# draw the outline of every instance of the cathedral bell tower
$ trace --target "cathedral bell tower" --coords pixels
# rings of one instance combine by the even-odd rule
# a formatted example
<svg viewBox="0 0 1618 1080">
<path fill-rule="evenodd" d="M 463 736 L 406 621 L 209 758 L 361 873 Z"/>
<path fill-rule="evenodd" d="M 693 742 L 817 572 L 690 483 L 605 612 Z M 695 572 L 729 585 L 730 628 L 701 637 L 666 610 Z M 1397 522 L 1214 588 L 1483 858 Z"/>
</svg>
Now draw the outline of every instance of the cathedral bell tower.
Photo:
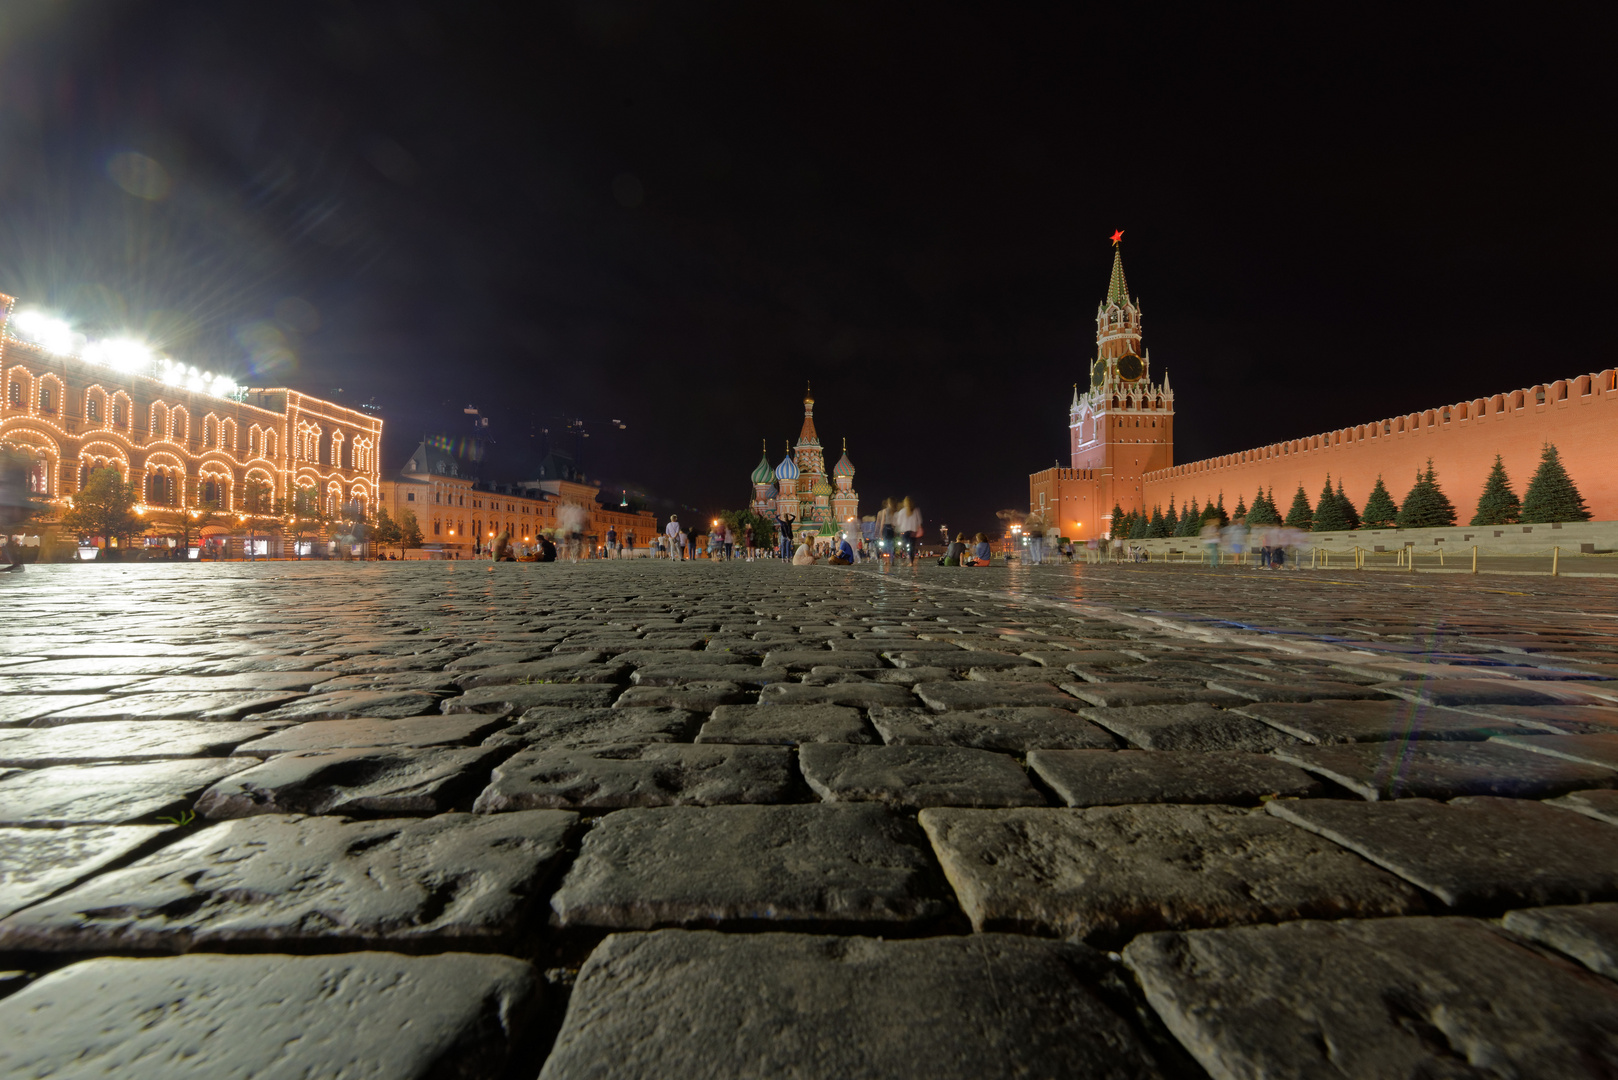
<svg viewBox="0 0 1618 1080">
<path fill-rule="evenodd" d="M 1087 386 L 1075 386 L 1070 412 L 1071 468 L 1095 470 L 1103 514 L 1116 505 L 1125 510 L 1146 510 L 1141 491 L 1141 474 L 1173 465 L 1174 398 L 1166 373 L 1161 381 L 1153 381 L 1149 351 L 1142 349 L 1142 315 L 1138 300 L 1129 296 L 1121 258 L 1121 231 L 1113 236 L 1115 255 L 1105 299 L 1098 306 L 1095 356 L 1090 360 Z"/>
</svg>

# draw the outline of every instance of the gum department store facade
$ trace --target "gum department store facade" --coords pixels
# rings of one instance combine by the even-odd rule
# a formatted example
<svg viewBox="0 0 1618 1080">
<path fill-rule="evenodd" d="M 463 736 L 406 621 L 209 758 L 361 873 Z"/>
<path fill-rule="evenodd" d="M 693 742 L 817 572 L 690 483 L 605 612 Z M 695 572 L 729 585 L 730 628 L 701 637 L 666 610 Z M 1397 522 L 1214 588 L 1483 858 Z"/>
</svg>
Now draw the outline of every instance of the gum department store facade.
<svg viewBox="0 0 1618 1080">
<path fill-rule="evenodd" d="M 471 557 L 506 526 L 519 544 L 555 527 L 564 507 L 576 506 L 584 513 L 586 534 L 604 537 L 609 526 L 636 533 L 640 545 L 657 530 L 653 516 L 604 509 L 595 501 L 599 490 L 576 479 L 552 478 L 515 486 L 484 485 L 425 442 L 395 478 L 383 480 L 380 470 L 382 420 L 287 388 L 252 389 L 205 383 L 195 371 L 174 366 L 168 378 L 149 357 L 124 365 L 84 358 L 83 342 L 53 350 L 20 334 L 12 321 L 16 300 L 0 293 L 0 445 L 32 458 L 27 479 L 30 495 L 46 499 L 59 514 L 96 468 L 112 467 L 135 486 L 137 514 L 211 510 L 226 521 L 203 531 L 227 543 L 229 555 L 241 554 L 251 510 L 266 512 L 312 486 L 329 518 L 348 513 L 364 517 L 384 506 L 397 521 L 407 508 L 415 513 L 424 541 L 418 557 Z M 266 506 L 248 506 L 248 483 L 255 480 L 265 485 Z M 292 542 L 263 539 L 260 554 L 292 553 Z"/>
<path fill-rule="evenodd" d="M 1043 514 L 1067 537 L 1085 540 L 1108 536 L 1112 508 L 1150 513 L 1154 507 L 1202 505 L 1222 495 L 1228 512 L 1240 497 L 1250 503 L 1261 484 L 1285 508 L 1301 483 L 1313 505 L 1328 475 L 1358 507 L 1363 506 L 1379 476 L 1399 501 L 1431 457 L 1440 483 L 1464 519 L 1468 518 L 1498 453 L 1519 495 L 1538 464 L 1543 444 L 1554 443 L 1597 521 L 1618 520 L 1618 474 L 1610 468 L 1612 439 L 1618 434 L 1618 369 L 1601 371 L 1184 464 L 1174 461 L 1175 396 L 1166 375 L 1153 379 L 1149 350 L 1143 349 L 1140 300 L 1129 295 L 1119 251 L 1115 255 L 1107 292 L 1096 313 L 1096 354 L 1090 363 L 1088 385 L 1075 387 L 1068 419 L 1071 466 L 1046 469 L 1029 475 L 1030 514 Z"/>
</svg>

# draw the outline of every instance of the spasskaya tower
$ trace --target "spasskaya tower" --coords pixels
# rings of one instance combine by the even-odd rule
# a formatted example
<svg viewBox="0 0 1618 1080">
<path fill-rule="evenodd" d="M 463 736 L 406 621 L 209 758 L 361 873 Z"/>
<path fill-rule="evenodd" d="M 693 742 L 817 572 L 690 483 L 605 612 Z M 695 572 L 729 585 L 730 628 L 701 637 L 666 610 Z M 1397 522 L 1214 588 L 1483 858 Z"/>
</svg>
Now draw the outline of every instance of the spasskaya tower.
<svg viewBox="0 0 1618 1080">
<path fill-rule="evenodd" d="M 1121 257 L 1120 232 L 1114 236 L 1115 254 L 1106 296 L 1097 308 L 1096 352 L 1089 364 L 1087 386 L 1076 386 L 1069 417 L 1071 469 L 1091 471 L 1100 484 L 1108 513 L 1114 503 L 1126 510 L 1144 510 L 1141 491 L 1142 473 L 1172 466 L 1174 398 L 1166 373 L 1160 381 L 1153 380 L 1149 350 L 1142 348 L 1142 315 L 1139 301 L 1129 295 Z"/>
</svg>

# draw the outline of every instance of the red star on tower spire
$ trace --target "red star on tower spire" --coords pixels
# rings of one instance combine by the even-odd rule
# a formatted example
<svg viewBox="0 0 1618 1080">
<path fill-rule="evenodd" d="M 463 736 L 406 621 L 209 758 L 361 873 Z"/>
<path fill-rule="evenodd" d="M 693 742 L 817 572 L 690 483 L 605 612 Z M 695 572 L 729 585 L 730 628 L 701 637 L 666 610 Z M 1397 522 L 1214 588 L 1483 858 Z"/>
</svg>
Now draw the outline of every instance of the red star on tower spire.
<svg viewBox="0 0 1618 1080">
<path fill-rule="evenodd" d="M 1116 230 L 1111 237 L 1111 241 L 1114 246 L 1116 246 L 1120 243 L 1121 239 L 1124 234 L 1123 230 Z"/>
</svg>

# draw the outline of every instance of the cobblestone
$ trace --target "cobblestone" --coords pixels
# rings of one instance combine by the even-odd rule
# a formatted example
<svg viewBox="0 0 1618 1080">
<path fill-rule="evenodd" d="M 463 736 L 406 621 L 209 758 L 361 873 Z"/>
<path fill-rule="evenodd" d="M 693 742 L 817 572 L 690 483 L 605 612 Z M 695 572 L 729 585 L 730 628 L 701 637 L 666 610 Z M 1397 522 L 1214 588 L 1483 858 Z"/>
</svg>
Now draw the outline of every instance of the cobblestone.
<svg viewBox="0 0 1618 1080">
<path fill-rule="evenodd" d="M 501 1080 L 598 1075 L 1107 1075 L 1112 1076 L 1463 1074 L 1483 1060 L 1519 1075 L 1603 1076 L 1615 1069 L 1612 966 L 1618 857 L 1617 582 L 1199 569 L 1179 566 L 1036 567 L 984 573 L 639 561 L 580 565 L 387 563 L 33 566 L 0 582 L 0 972 L 0 1024 L 0 1072 L 44 1073 L 93 1059 L 119 1075 L 269 1074 L 269 1061 L 300 1075 L 453 1075 Z M 1123 953 L 1127 964 L 1051 936 L 1073 936 Z"/>
</svg>

